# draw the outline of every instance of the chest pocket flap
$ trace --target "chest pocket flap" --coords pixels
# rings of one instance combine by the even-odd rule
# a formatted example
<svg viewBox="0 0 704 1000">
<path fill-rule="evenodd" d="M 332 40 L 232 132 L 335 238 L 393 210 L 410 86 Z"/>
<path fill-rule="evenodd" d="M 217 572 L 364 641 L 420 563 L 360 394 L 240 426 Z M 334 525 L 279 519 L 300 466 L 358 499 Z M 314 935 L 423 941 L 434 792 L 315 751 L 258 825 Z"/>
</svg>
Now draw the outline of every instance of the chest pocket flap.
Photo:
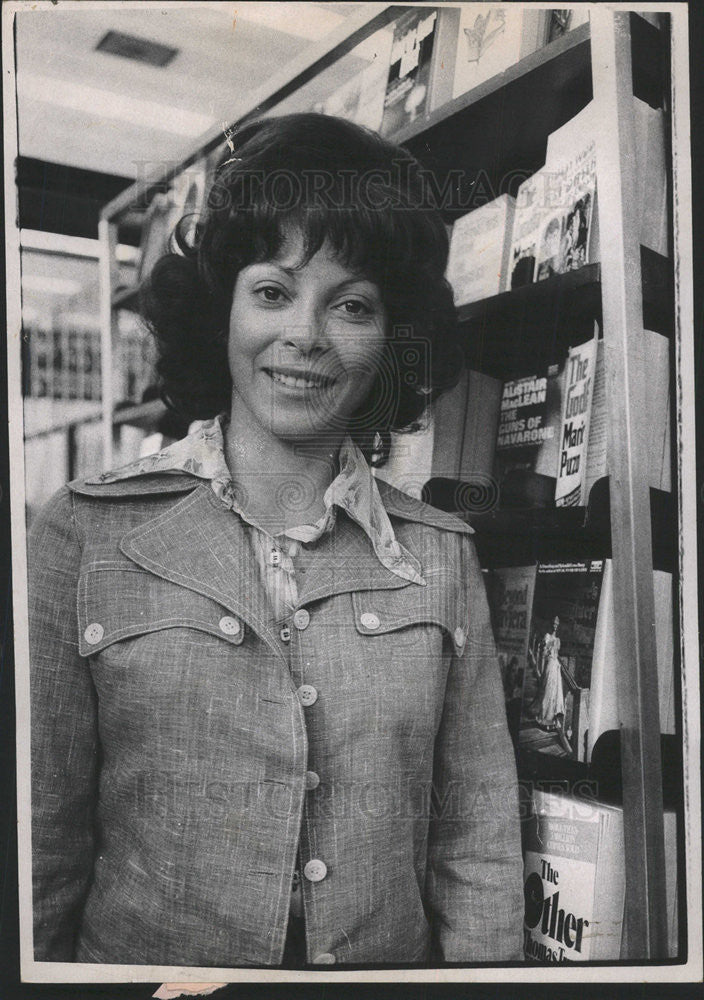
<svg viewBox="0 0 704 1000">
<path fill-rule="evenodd" d="M 356 629 L 360 634 L 372 636 L 402 630 L 413 626 L 432 625 L 438 626 L 451 640 L 457 653 L 461 654 L 466 642 L 469 617 L 466 588 L 460 580 L 449 580 L 443 574 L 438 580 L 426 574 L 427 586 L 423 587 L 411 584 L 400 589 L 381 591 L 357 591 L 352 594 L 353 611 Z"/>
<path fill-rule="evenodd" d="M 123 639 L 171 628 L 189 628 L 208 633 L 237 646 L 244 639 L 244 623 L 216 601 L 137 568 L 132 568 L 122 563 L 101 563 L 85 570 L 79 578 L 78 598 L 79 651 L 82 656 L 92 656 L 108 646 Z"/>
</svg>

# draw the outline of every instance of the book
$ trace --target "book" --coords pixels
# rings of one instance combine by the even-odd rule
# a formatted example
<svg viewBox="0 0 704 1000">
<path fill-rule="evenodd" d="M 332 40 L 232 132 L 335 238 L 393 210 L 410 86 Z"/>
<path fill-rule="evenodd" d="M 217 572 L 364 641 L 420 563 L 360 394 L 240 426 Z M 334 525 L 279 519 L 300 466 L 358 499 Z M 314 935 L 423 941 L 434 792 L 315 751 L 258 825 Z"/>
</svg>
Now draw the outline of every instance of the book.
<svg viewBox="0 0 704 1000">
<path fill-rule="evenodd" d="M 458 479 L 461 464 L 462 444 L 467 407 L 469 375 L 466 369 L 462 374 L 456 386 L 442 394 L 433 404 L 433 437 L 432 474 L 433 478 Z"/>
<path fill-rule="evenodd" d="M 670 344 L 668 338 L 653 331 L 643 330 L 640 339 L 640 363 L 648 373 L 648 389 L 645 401 L 645 416 L 637 431 L 644 436 L 647 454 L 649 486 L 667 492 L 671 491 L 671 387 L 669 358 Z M 584 489 L 586 500 L 593 485 L 599 478 L 608 475 L 607 432 L 608 417 L 606 391 L 606 343 L 599 339 L 597 346 Z"/>
<path fill-rule="evenodd" d="M 429 87 L 438 11 L 430 8 L 417 8 L 406 11 L 395 21 L 389 72 L 384 100 L 384 109 L 380 131 L 383 136 L 392 135 L 424 114 L 429 108 Z"/>
<path fill-rule="evenodd" d="M 619 652 L 617 642 L 618 625 L 614 607 L 613 574 L 612 559 L 606 559 L 594 640 L 590 722 L 587 740 L 587 761 L 591 760 L 593 749 L 602 733 L 621 728 L 618 704 L 618 673 L 623 654 Z M 661 733 L 675 734 L 675 701 L 673 623 L 673 583 L 671 574 L 661 570 L 653 570 L 655 619 L 654 628 L 658 683 L 658 695 Z"/>
<path fill-rule="evenodd" d="M 521 699 L 527 660 L 530 620 L 536 574 L 536 564 L 525 566 L 495 568 L 488 573 L 486 583 L 492 625 L 498 653 L 510 732 L 515 744 L 517 741 Z"/>
<path fill-rule="evenodd" d="M 498 294 L 507 289 L 509 260 L 515 201 L 510 195 L 504 195 L 459 218 L 453 225 L 446 277 L 452 286 L 455 305 L 459 306 Z"/>
<path fill-rule="evenodd" d="M 456 386 L 439 397 L 434 406 L 432 476 L 480 484 L 489 488 L 492 477 L 494 451 L 502 388 L 502 381 L 472 370 L 465 370 Z"/>
<path fill-rule="evenodd" d="M 503 71 L 546 43 L 549 18 L 549 11 L 493 6 L 489 7 L 482 3 L 465 3 L 461 8 L 452 97 L 457 97 Z"/>
<path fill-rule="evenodd" d="M 589 11 L 583 6 L 578 8 L 566 9 L 555 9 L 550 11 L 550 17 L 547 29 L 547 41 L 551 42 L 563 36 L 569 31 L 573 30 L 582 24 L 589 22 Z"/>
<path fill-rule="evenodd" d="M 546 181 L 544 191 L 543 222 L 538 239 L 535 277 L 537 281 L 581 267 L 598 259 L 598 246 L 596 200 L 596 127 L 594 102 L 590 102 L 575 116 L 548 137 L 544 170 Z"/>
<path fill-rule="evenodd" d="M 524 949 L 526 960 L 547 964 L 613 960 L 620 958 L 625 892 L 624 827 L 622 809 L 589 799 L 582 799 L 535 789 L 533 793 L 531 816 L 526 824 L 524 844 Z"/>
<path fill-rule="evenodd" d="M 369 62 L 368 64 L 331 92 L 325 100 L 314 104 L 313 111 L 343 118 L 376 131 L 380 129 L 384 113 L 384 104 L 394 38 L 393 28 L 387 26 L 377 31 L 351 52 L 349 56 Z"/>
<path fill-rule="evenodd" d="M 519 737 L 519 756 L 526 751 L 583 761 L 587 758 L 593 654 L 604 564 L 604 559 L 538 563 L 531 617 L 527 662 L 524 678 Z"/>
<path fill-rule="evenodd" d="M 634 96 L 633 100 L 636 159 L 636 203 L 639 213 L 640 244 L 664 256 L 669 256 L 669 193 L 665 152 L 665 112 L 659 108 L 654 108 Z"/>
<path fill-rule="evenodd" d="M 558 459 L 560 422 L 562 411 L 562 388 L 563 374 L 559 365 L 553 364 L 541 372 L 503 383 L 495 450 L 494 475 L 498 486 L 502 506 L 544 506 L 553 504 Z"/>
<path fill-rule="evenodd" d="M 545 169 L 541 168 L 522 182 L 517 189 L 509 261 L 508 289 L 514 289 L 530 284 L 535 280 L 536 262 L 541 235 L 545 226 L 545 210 L 547 202 L 549 185 L 549 175 Z"/>
<path fill-rule="evenodd" d="M 559 436 L 559 451 L 555 492 L 555 506 L 570 506 L 587 505 L 586 483 L 587 451 L 588 447 L 596 362 L 597 340 L 596 336 L 584 344 L 570 348 L 565 368 L 564 388 Z"/>
<path fill-rule="evenodd" d="M 468 382 L 467 403 L 464 421 L 458 478 L 464 482 L 473 482 L 488 485 L 487 481 L 492 478 L 495 446 L 502 393 L 502 381 L 470 369 Z"/>
</svg>

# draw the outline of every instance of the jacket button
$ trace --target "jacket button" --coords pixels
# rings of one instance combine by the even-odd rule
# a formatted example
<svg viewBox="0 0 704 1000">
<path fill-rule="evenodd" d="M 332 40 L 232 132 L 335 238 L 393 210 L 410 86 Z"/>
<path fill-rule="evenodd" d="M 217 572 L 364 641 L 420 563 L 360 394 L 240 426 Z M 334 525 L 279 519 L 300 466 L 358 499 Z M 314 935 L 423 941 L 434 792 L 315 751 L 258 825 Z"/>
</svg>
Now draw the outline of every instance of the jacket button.
<svg viewBox="0 0 704 1000">
<path fill-rule="evenodd" d="M 219 622 L 219 628 L 224 634 L 233 636 L 239 634 L 241 626 L 239 622 L 234 617 L 228 616 L 223 616 Z"/>
<path fill-rule="evenodd" d="M 91 623 L 86 627 L 84 634 L 85 641 L 89 644 L 92 645 L 98 644 L 104 637 L 104 629 L 102 625 L 98 623 Z"/>
<path fill-rule="evenodd" d="M 303 684 L 297 690 L 297 694 L 301 703 L 305 708 L 313 705 L 317 701 L 318 693 L 315 687 L 311 685 Z"/>
<path fill-rule="evenodd" d="M 455 643 L 457 647 L 461 649 L 464 645 L 466 638 L 465 631 L 461 627 L 457 627 L 454 632 L 453 638 Z"/>
<path fill-rule="evenodd" d="M 331 965 L 336 963 L 335 956 L 331 953 L 320 953 L 313 958 L 313 964 L 318 964 Z"/>
<path fill-rule="evenodd" d="M 376 614 L 368 612 L 362 614 L 360 617 L 360 621 L 363 627 L 370 630 L 375 630 L 379 628 L 380 624 L 380 619 Z"/>
<path fill-rule="evenodd" d="M 281 641 L 285 643 L 289 642 L 291 638 L 291 631 L 289 626 L 286 625 L 281 628 L 279 633 Z"/>
<path fill-rule="evenodd" d="M 310 613 L 305 609 L 298 609 L 293 616 L 293 621 L 295 628 L 302 631 L 306 629 L 310 621 Z"/>
<path fill-rule="evenodd" d="M 303 870 L 303 874 L 307 880 L 314 883 L 322 881 L 326 877 L 327 871 L 327 866 L 322 860 L 316 859 L 312 859 L 306 863 Z"/>
<path fill-rule="evenodd" d="M 316 772 L 312 771 L 307 771 L 305 777 L 305 786 L 306 790 L 312 790 L 317 788 L 320 783 L 320 777 Z"/>
</svg>

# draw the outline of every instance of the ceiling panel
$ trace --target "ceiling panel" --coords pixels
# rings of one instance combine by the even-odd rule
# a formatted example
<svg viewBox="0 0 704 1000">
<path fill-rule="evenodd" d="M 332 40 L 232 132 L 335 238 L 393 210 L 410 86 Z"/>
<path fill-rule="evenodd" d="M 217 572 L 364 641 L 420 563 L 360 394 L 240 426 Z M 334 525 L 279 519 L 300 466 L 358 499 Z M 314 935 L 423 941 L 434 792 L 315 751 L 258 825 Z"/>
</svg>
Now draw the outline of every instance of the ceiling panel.
<svg viewBox="0 0 704 1000">
<path fill-rule="evenodd" d="M 231 109 L 297 56 L 339 25 L 357 4 L 269 3 L 201 3 L 163 7 L 159 4 L 92 6 L 21 11 L 17 15 L 18 121 L 20 155 L 134 178 L 145 164 L 167 163 L 189 151 L 206 129 L 231 120 Z M 94 49 L 109 30 L 127 33 L 179 49 L 167 67 L 156 67 Z"/>
</svg>

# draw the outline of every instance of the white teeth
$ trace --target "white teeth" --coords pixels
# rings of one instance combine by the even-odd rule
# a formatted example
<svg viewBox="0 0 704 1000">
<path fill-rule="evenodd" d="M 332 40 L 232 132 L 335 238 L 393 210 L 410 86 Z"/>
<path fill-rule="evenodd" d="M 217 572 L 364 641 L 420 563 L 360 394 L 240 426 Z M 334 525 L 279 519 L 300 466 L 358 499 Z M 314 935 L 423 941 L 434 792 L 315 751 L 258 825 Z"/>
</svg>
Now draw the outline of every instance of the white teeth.
<svg viewBox="0 0 704 1000">
<path fill-rule="evenodd" d="M 304 388 L 316 388 L 320 386 L 320 383 L 314 380 L 286 375 L 276 372 L 269 372 L 273 380 L 289 387 Z"/>
</svg>

